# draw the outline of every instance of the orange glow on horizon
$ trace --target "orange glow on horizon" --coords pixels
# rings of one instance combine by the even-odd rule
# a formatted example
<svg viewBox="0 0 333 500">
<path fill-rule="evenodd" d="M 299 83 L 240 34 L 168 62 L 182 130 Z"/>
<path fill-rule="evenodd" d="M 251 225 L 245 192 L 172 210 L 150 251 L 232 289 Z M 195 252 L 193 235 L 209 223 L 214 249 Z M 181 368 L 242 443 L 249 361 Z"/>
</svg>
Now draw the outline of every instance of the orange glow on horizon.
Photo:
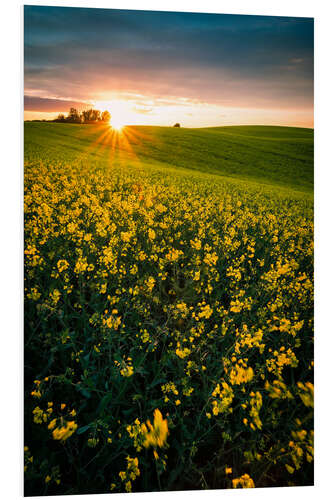
<svg viewBox="0 0 333 500">
<path fill-rule="evenodd" d="M 97 109 L 110 111 L 109 112 L 111 116 L 110 122 L 110 126 L 115 130 L 120 132 L 125 126 L 130 124 L 135 118 L 135 113 L 133 113 L 129 104 L 125 101 L 117 100 L 111 101 L 95 101 L 95 108 Z"/>
<path fill-rule="evenodd" d="M 172 126 L 176 123 L 180 123 L 181 127 L 190 128 L 241 125 L 265 125 L 306 127 L 313 128 L 313 108 L 291 108 L 287 109 L 246 107 L 234 106 L 225 106 L 217 104 L 180 99 L 161 100 L 153 97 L 145 97 L 140 95 L 129 98 L 125 96 L 108 94 L 104 100 L 91 101 L 93 107 L 101 111 L 108 110 L 111 116 L 109 125 L 115 130 L 121 131 L 126 126 L 144 125 L 149 126 Z M 57 117 L 58 113 L 25 111 L 24 119 L 53 119 Z M 68 111 L 62 111 L 65 115 Z"/>
<path fill-rule="evenodd" d="M 110 127 L 117 131 L 117 132 L 121 132 L 125 125 L 119 120 L 111 120 L 110 125 Z"/>
</svg>

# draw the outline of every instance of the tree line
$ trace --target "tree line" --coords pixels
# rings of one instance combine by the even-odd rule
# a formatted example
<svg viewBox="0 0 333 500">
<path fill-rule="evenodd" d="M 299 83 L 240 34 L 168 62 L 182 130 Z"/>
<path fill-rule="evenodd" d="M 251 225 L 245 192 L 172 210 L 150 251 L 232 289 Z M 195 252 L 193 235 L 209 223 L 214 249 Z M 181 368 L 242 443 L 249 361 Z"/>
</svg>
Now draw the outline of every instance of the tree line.
<svg viewBox="0 0 333 500">
<path fill-rule="evenodd" d="M 59 114 L 57 118 L 53 121 L 57 122 L 68 123 L 91 123 L 106 122 L 110 122 L 111 114 L 106 110 L 102 112 L 98 110 L 92 108 L 87 110 L 82 111 L 81 113 L 75 108 L 70 108 L 68 115 L 66 116 L 63 114 Z"/>
</svg>

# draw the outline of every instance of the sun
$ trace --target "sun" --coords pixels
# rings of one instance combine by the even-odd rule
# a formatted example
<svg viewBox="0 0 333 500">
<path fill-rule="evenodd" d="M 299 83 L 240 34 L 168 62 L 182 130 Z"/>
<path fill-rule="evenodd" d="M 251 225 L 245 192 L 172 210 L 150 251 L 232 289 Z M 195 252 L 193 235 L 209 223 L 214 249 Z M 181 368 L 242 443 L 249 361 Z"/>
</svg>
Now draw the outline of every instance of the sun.
<svg viewBox="0 0 333 500">
<path fill-rule="evenodd" d="M 131 125 L 136 123 L 138 119 L 138 115 L 133 111 L 133 103 L 128 102 L 124 100 L 118 100 L 115 99 L 111 100 L 107 100 L 95 101 L 94 105 L 96 109 L 106 110 L 110 113 L 111 117 L 109 124 L 110 128 L 114 130 L 119 132 L 127 126 Z"/>
<path fill-rule="evenodd" d="M 114 129 L 118 131 L 121 131 L 125 125 L 125 123 L 119 118 L 111 118 L 110 126 Z"/>
</svg>

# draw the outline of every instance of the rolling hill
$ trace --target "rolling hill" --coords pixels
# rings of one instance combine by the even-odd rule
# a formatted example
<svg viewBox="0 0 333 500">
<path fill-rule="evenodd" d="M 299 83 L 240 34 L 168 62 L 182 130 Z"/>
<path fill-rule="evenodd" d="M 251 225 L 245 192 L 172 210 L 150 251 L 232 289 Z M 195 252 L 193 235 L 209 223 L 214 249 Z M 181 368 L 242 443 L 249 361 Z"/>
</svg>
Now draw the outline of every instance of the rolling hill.
<svg viewBox="0 0 333 500">
<path fill-rule="evenodd" d="M 166 127 L 133 126 L 125 128 L 122 134 L 113 131 L 108 125 L 83 125 L 48 123 L 31 123 L 25 123 L 25 155 L 26 159 L 38 152 L 39 157 L 48 157 L 50 152 L 60 158 L 65 155 L 67 160 L 76 160 L 122 164 L 129 160 L 146 164 L 188 170 L 285 187 L 304 192 L 311 192 L 313 188 L 313 130 L 289 127 L 261 126 L 235 126 L 193 129 Z"/>
</svg>

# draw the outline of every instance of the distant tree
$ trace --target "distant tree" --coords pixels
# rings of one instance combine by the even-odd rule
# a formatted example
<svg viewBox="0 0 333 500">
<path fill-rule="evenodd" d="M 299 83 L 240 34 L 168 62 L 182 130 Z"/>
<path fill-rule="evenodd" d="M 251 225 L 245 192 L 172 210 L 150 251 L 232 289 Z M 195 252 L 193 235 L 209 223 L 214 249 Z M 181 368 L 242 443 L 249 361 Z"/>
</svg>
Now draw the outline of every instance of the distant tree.
<svg viewBox="0 0 333 500">
<path fill-rule="evenodd" d="M 54 121 L 73 123 L 95 123 L 103 121 L 110 121 L 111 117 L 110 113 L 108 111 L 104 111 L 102 114 L 100 110 L 97 110 L 92 108 L 84 110 L 79 114 L 78 110 L 72 107 L 69 112 L 66 118 L 63 114 L 59 114 L 57 118 Z"/>
<path fill-rule="evenodd" d="M 90 114 L 91 110 L 90 109 L 88 110 L 84 110 L 82 113 L 84 123 L 85 122 L 91 121 L 90 120 Z"/>
<path fill-rule="evenodd" d="M 101 114 L 99 110 L 97 110 L 93 109 L 92 112 L 92 121 L 100 121 L 100 114 Z"/>
<path fill-rule="evenodd" d="M 65 120 L 65 115 L 63 114 L 59 114 L 55 120 L 55 121 L 60 122 L 65 122 L 66 118 Z"/>
<path fill-rule="evenodd" d="M 109 111 L 105 110 L 105 112 L 104 110 L 101 116 L 102 121 L 107 123 L 110 122 L 111 118 L 111 113 L 110 115 Z"/>
<path fill-rule="evenodd" d="M 83 122 L 96 122 L 101 120 L 101 112 L 98 110 L 92 109 L 92 108 L 82 112 Z"/>
<path fill-rule="evenodd" d="M 180 124 L 179 123 L 175 123 L 174 126 L 175 127 L 180 127 Z"/>
<path fill-rule="evenodd" d="M 81 118 L 79 113 L 78 113 L 77 109 L 72 107 L 69 112 L 67 119 L 70 123 L 79 123 L 81 122 Z"/>
</svg>

